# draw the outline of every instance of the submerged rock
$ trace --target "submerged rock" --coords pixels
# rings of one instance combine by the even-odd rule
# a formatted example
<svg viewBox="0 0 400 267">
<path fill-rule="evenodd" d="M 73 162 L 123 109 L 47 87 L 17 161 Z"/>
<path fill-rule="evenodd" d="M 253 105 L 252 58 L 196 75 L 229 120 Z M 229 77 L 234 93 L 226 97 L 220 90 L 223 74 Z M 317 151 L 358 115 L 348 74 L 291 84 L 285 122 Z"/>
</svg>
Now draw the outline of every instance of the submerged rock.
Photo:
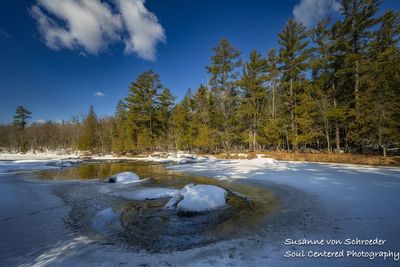
<svg viewBox="0 0 400 267">
<path fill-rule="evenodd" d="M 170 198 L 174 196 L 178 191 L 179 190 L 167 188 L 154 187 L 150 188 L 144 188 L 127 190 L 115 191 L 109 194 L 111 195 L 126 198 L 124 199 L 137 200 L 150 200 L 166 198 Z"/>
<path fill-rule="evenodd" d="M 105 234 L 120 231 L 122 228 L 119 219 L 119 213 L 114 212 L 111 208 L 107 208 L 96 213 L 95 217 L 92 220 L 92 228 L 97 232 Z"/>
<path fill-rule="evenodd" d="M 136 173 L 130 172 L 123 172 L 116 174 L 106 179 L 105 178 L 105 182 L 112 183 L 127 184 L 136 182 L 140 180 L 140 178 Z"/>
<path fill-rule="evenodd" d="M 121 219 L 124 235 L 128 243 L 138 246 L 151 251 L 181 250 L 203 245 L 216 241 L 220 239 L 218 227 L 230 219 L 234 214 L 234 209 L 229 206 L 207 212 L 193 214 L 193 216 L 185 216 L 171 209 L 164 209 L 165 201 L 159 200 L 154 200 L 132 206 L 123 212 Z"/>
</svg>

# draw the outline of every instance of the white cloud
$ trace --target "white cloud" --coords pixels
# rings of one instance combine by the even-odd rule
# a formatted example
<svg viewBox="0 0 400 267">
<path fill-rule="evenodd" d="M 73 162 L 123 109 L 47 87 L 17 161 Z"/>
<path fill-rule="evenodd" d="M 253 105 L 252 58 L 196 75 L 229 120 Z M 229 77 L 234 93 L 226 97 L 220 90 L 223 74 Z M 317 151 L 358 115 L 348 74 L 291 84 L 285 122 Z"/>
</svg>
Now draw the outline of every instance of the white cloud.
<svg viewBox="0 0 400 267">
<path fill-rule="evenodd" d="M 330 14 L 338 12 L 340 9 L 340 3 L 336 0 L 300 0 L 300 3 L 293 8 L 293 13 L 295 20 L 302 23 L 307 26 L 311 26 L 323 18 Z"/>
<path fill-rule="evenodd" d="M 153 60 L 155 57 L 155 51 L 157 43 L 161 41 L 165 41 L 164 29 L 158 22 L 157 17 L 152 13 L 148 11 L 144 5 L 144 0 L 114 0 L 116 8 L 113 9 L 109 4 L 101 0 L 36 0 L 36 4 L 31 7 L 30 12 L 32 16 L 37 22 L 38 28 L 45 43 L 50 49 L 59 50 L 65 48 L 85 53 L 96 54 L 106 49 L 111 44 L 120 41 L 124 41 L 125 45 L 125 53 L 129 54 L 134 53 L 145 59 Z"/>
<path fill-rule="evenodd" d="M 144 5 L 144 0 L 116 0 L 122 15 L 124 23 L 128 32 L 128 36 L 125 40 L 125 53 L 136 53 L 141 57 L 145 59 L 154 60 L 155 56 L 155 49 L 156 45 L 159 41 L 164 42 L 166 38 L 163 27 L 159 23 L 157 18 L 153 13 L 148 11 Z"/>
<path fill-rule="evenodd" d="M 43 119 L 37 119 L 35 123 L 40 124 L 44 124 L 47 122 Z"/>
<path fill-rule="evenodd" d="M 95 96 L 100 97 L 104 97 L 105 95 L 106 94 L 100 91 L 98 91 L 94 93 Z"/>
</svg>

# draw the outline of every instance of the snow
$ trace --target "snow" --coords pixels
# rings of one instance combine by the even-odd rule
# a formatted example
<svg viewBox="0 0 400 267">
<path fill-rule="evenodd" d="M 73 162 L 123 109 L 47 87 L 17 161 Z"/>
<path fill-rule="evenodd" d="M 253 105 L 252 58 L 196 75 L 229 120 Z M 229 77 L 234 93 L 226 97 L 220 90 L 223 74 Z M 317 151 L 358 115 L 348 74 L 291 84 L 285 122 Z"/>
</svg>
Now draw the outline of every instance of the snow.
<svg viewBox="0 0 400 267">
<path fill-rule="evenodd" d="M 105 181 L 110 183 L 125 184 L 135 183 L 139 181 L 140 179 L 140 178 L 136 173 L 130 172 L 123 172 L 116 174 L 106 179 Z"/>
<path fill-rule="evenodd" d="M 45 153 L 35 153 L 29 152 L 31 153 L 0 153 L 0 160 L 13 160 L 11 161 L 20 160 L 42 160 L 40 161 L 49 160 L 57 160 L 78 158 L 80 156 L 77 154 L 57 153 L 49 153 L 51 152 Z"/>
<path fill-rule="evenodd" d="M 92 228 L 96 231 L 100 233 L 105 233 L 116 232 L 120 230 L 121 230 L 121 225 L 119 221 L 119 218 L 120 214 L 115 212 L 114 212 L 112 208 L 108 208 L 99 211 L 92 220 Z"/>
<path fill-rule="evenodd" d="M 123 160 L 132 160 L 149 162 L 168 163 L 177 163 L 181 164 L 198 162 L 215 159 L 211 156 L 200 156 L 188 153 L 179 152 L 177 153 L 163 153 L 154 153 L 146 157 L 125 157 L 127 156 L 120 157 L 116 157 L 112 155 L 95 156 L 93 159 L 98 160 L 112 160 L 116 159 Z"/>
<path fill-rule="evenodd" d="M 177 193 L 165 206 L 165 208 L 170 209 L 176 207 L 177 211 L 188 212 L 202 212 L 219 208 L 224 207 L 226 203 L 227 192 L 223 189 L 219 187 L 212 185 L 197 185 L 189 184 Z"/>
<path fill-rule="evenodd" d="M 187 192 L 190 188 L 194 187 L 194 184 L 188 184 L 176 193 L 165 206 L 164 208 L 169 209 L 171 209 L 176 208 L 177 204 L 183 199 L 183 194 Z"/>
<path fill-rule="evenodd" d="M 201 212 L 214 209 L 220 208 L 226 205 L 227 192 L 223 189 L 219 187 L 211 185 L 197 185 L 190 188 L 185 192 L 183 194 L 183 198 L 177 205 L 177 211 L 194 212 Z"/>
</svg>

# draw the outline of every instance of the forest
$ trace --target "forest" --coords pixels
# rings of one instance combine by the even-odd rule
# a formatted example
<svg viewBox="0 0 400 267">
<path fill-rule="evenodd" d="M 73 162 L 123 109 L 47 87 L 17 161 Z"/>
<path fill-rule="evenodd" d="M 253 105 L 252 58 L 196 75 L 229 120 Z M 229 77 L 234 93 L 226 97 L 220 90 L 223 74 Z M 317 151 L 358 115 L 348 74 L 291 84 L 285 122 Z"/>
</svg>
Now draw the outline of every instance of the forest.
<svg viewBox="0 0 400 267">
<path fill-rule="evenodd" d="M 160 75 L 152 70 L 145 71 L 130 84 L 127 96 L 119 101 L 112 116 L 98 118 L 92 105 L 84 118 L 77 117 L 63 122 L 29 123 L 30 112 L 22 106 L 18 107 L 12 124 L 0 125 L 0 149 L 13 152 L 36 151 L 88 151 L 95 153 L 133 154 L 148 151 L 167 151 L 186 150 L 201 153 L 212 153 L 236 151 L 260 151 L 264 150 L 345 152 L 386 154 L 398 151 L 400 140 L 400 50 L 399 46 L 400 22 L 399 12 L 391 10 L 380 12 L 381 0 L 341 0 L 341 19 L 333 21 L 329 19 L 322 20 L 311 30 L 291 18 L 277 37 L 277 47 L 266 51 L 251 51 L 248 58 L 243 58 L 241 52 L 224 37 L 212 50 L 209 65 L 204 67 L 209 79 L 195 90 L 189 89 L 183 99 L 177 103 L 172 90 L 163 85 Z"/>
</svg>

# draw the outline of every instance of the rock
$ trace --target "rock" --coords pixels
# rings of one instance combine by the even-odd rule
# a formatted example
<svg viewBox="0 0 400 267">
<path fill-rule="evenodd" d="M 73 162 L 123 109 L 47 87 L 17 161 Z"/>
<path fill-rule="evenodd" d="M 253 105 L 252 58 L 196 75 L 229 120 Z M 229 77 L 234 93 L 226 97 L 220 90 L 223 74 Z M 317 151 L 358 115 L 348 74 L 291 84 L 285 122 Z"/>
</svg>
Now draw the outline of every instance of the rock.
<svg viewBox="0 0 400 267">
<path fill-rule="evenodd" d="M 132 172 L 123 172 L 114 175 L 106 179 L 105 178 L 105 182 L 111 183 L 115 183 L 124 184 L 134 183 L 140 180 L 140 177 L 136 174 Z"/>
<path fill-rule="evenodd" d="M 222 188 L 212 185 L 197 185 L 190 188 L 183 193 L 183 198 L 177 205 L 177 210 L 180 212 L 201 212 L 215 209 L 220 208 L 226 206 L 227 191 Z"/>
<path fill-rule="evenodd" d="M 178 212 L 202 212 L 212 210 L 226 206 L 227 191 L 217 186 L 211 185 L 197 185 L 189 184 L 181 190 L 174 196 L 171 199 L 164 207 L 166 209 L 171 209 L 176 208 Z"/>
<path fill-rule="evenodd" d="M 218 227 L 233 217 L 234 209 L 228 206 L 225 208 L 218 209 L 205 213 L 199 213 L 194 216 L 182 216 L 173 210 L 164 209 L 162 200 L 151 200 L 141 204 L 132 205 L 122 213 L 121 218 L 124 235 L 128 243 L 132 244 L 153 252 L 163 252 L 173 250 L 181 250 L 205 245 L 214 242 L 220 238 L 219 234 L 221 231 Z"/>
<path fill-rule="evenodd" d="M 172 209 L 176 208 L 178 203 L 183 199 L 183 194 L 187 192 L 190 188 L 194 187 L 194 184 L 192 183 L 187 185 L 175 194 L 165 206 L 164 208 L 167 209 Z"/>
<path fill-rule="evenodd" d="M 96 231 L 102 233 L 106 233 L 117 232 L 121 230 L 122 230 L 121 223 L 120 225 L 119 218 L 119 214 L 114 212 L 111 208 L 106 208 L 108 209 L 101 210 L 98 212 L 92 220 L 92 228 Z"/>
</svg>

